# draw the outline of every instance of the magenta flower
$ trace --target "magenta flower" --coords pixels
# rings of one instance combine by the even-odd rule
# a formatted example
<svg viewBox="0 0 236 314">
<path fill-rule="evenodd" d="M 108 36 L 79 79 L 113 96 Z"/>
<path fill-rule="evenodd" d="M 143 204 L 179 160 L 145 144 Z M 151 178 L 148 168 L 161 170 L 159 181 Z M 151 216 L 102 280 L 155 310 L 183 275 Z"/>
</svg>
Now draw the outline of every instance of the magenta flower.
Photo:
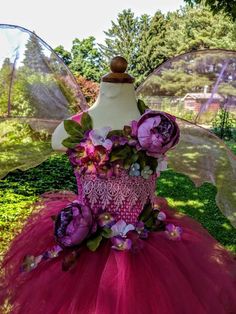
<svg viewBox="0 0 236 314">
<path fill-rule="evenodd" d="M 78 245 L 85 239 L 89 236 L 94 226 L 92 214 L 91 210 L 88 206 L 80 205 L 78 201 L 74 201 L 65 208 L 61 210 L 56 219 L 55 224 L 55 237 L 58 244 L 64 247 L 70 247 Z"/>
<path fill-rule="evenodd" d="M 177 226 L 176 226 L 173 224 L 168 224 L 166 227 L 166 231 L 165 231 L 169 239 L 174 240 L 181 240 L 181 238 L 182 232 L 183 232 L 181 227 Z"/>
<path fill-rule="evenodd" d="M 59 254 L 63 249 L 61 246 L 57 245 L 53 247 L 50 250 L 46 251 L 43 255 L 43 259 L 51 259 L 57 257 Z"/>
<path fill-rule="evenodd" d="M 89 133 L 89 137 L 91 140 L 94 146 L 103 146 L 106 150 L 110 150 L 112 148 L 113 142 L 109 139 L 106 138 L 108 134 L 111 130 L 111 128 L 109 127 L 104 127 L 100 129 L 95 129 L 90 131 Z"/>
<path fill-rule="evenodd" d="M 98 218 L 97 222 L 100 227 L 111 226 L 115 221 L 114 217 L 109 213 L 107 212 L 105 212 L 103 213 L 98 216 Z"/>
<path fill-rule="evenodd" d="M 26 257 L 25 255 L 23 262 L 21 266 L 21 271 L 25 272 L 29 272 L 37 267 L 39 263 L 43 260 L 43 255 L 36 256 L 36 257 L 31 255 L 27 255 Z"/>
<path fill-rule="evenodd" d="M 117 135 L 114 135 L 110 137 L 110 138 L 112 142 L 114 147 L 123 146 L 128 143 L 128 139 L 126 137 Z"/>
<path fill-rule="evenodd" d="M 148 231 L 145 227 L 145 226 L 144 222 L 140 221 L 138 221 L 135 226 L 135 229 L 138 234 L 140 238 L 144 239 L 148 238 Z"/>
<path fill-rule="evenodd" d="M 136 130 L 139 143 L 137 149 L 141 148 L 147 151 L 147 154 L 154 157 L 158 157 L 163 154 L 178 143 L 179 139 L 179 129 L 177 124 L 175 121 L 175 117 L 167 113 L 156 111 L 149 110 L 144 113 L 140 119 L 137 124 L 137 132 L 136 129 L 136 124 L 132 127 L 134 134 Z"/>
<path fill-rule="evenodd" d="M 131 134 L 133 137 L 137 137 L 138 126 L 138 122 L 136 120 L 132 120 L 134 121 L 131 121 L 131 128 L 132 132 L 131 130 Z"/>
<path fill-rule="evenodd" d="M 112 244 L 112 248 L 118 250 L 122 251 L 123 250 L 127 250 L 131 249 L 132 245 L 132 240 L 128 239 L 129 238 L 118 237 L 115 237 L 111 238 L 111 241 L 113 245 Z"/>
<path fill-rule="evenodd" d="M 100 168 L 105 165 L 106 161 L 108 161 L 109 157 L 108 151 L 104 147 L 100 145 L 95 147 L 92 143 L 91 140 L 86 140 L 88 141 L 83 142 L 75 147 L 74 149 L 70 151 L 69 156 L 70 162 L 74 165 L 75 165 L 79 173 L 97 173 L 99 168 Z"/>
<path fill-rule="evenodd" d="M 143 221 L 138 221 L 135 225 L 135 230 L 139 233 L 141 233 L 144 229 L 145 225 Z"/>
<path fill-rule="evenodd" d="M 102 178 L 109 178 L 113 176 L 113 171 L 112 167 L 108 164 L 103 164 L 105 165 L 102 165 L 96 168 L 96 171 L 99 177 Z"/>
<path fill-rule="evenodd" d="M 123 162 L 122 160 L 118 160 L 112 163 L 113 175 L 116 176 L 120 176 L 123 170 Z"/>
</svg>

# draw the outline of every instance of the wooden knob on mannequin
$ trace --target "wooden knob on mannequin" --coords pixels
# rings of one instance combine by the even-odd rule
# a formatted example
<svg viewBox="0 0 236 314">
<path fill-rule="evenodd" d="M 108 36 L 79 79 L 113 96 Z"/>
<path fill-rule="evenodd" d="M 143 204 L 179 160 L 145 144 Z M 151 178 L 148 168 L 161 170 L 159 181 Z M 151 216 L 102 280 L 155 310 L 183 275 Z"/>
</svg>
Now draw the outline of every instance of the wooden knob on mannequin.
<svg viewBox="0 0 236 314">
<path fill-rule="evenodd" d="M 113 73 L 124 73 L 126 71 L 128 64 L 125 58 L 121 57 L 122 56 L 117 56 L 112 59 L 110 64 L 110 68 Z"/>
<path fill-rule="evenodd" d="M 132 83 L 134 82 L 134 78 L 127 73 L 124 72 L 126 71 L 128 64 L 126 60 L 126 59 L 120 56 L 116 56 L 111 60 L 110 65 L 111 72 L 102 77 L 102 82 L 119 83 Z"/>
</svg>

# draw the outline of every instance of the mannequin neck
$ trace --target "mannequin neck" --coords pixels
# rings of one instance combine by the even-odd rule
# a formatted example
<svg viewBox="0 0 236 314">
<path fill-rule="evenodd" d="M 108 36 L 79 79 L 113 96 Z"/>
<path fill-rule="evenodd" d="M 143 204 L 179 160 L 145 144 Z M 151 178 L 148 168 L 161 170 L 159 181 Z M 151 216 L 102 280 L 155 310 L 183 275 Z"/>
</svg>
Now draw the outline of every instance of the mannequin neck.
<svg viewBox="0 0 236 314">
<path fill-rule="evenodd" d="M 137 103 L 133 84 L 127 83 L 113 83 L 101 82 L 100 87 L 100 91 L 97 99 L 93 106 L 88 110 L 93 120 L 94 128 L 99 128 L 105 126 L 110 126 L 114 129 L 120 129 L 126 124 L 133 120 L 137 119 L 140 115 L 137 107 Z"/>
</svg>

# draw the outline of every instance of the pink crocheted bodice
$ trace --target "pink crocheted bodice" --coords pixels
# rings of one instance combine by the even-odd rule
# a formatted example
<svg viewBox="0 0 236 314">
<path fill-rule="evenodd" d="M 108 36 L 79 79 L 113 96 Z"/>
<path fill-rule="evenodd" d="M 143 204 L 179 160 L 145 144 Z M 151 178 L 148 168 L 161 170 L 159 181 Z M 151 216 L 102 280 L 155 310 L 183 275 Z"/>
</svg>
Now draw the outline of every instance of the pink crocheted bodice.
<svg viewBox="0 0 236 314">
<path fill-rule="evenodd" d="M 97 213 L 101 209 L 114 215 L 118 219 L 116 220 L 122 219 L 126 221 L 126 223 L 133 223 L 137 222 L 139 216 L 145 204 L 149 201 L 152 203 L 154 202 L 157 174 L 155 173 L 151 175 L 146 179 L 141 176 L 130 176 L 127 170 L 123 169 L 119 175 L 105 178 L 103 178 L 95 174 L 80 174 L 75 170 L 78 188 L 78 200 L 89 206 L 94 213 Z M 81 123 L 81 113 L 71 118 L 78 123 Z M 76 168 L 76 163 L 72 166 Z"/>
<path fill-rule="evenodd" d="M 135 223 L 144 206 L 149 200 L 153 202 L 155 194 L 156 182 L 156 175 L 151 175 L 147 180 L 140 176 L 136 177 L 130 176 L 124 169 L 120 176 L 108 178 L 101 178 L 93 174 L 79 175 L 75 171 L 78 187 L 78 197 L 80 201 L 90 206 L 95 213 L 100 209 L 102 209 L 113 214 L 118 219 L 123 219 L 128 223 Z"/>
</svg>

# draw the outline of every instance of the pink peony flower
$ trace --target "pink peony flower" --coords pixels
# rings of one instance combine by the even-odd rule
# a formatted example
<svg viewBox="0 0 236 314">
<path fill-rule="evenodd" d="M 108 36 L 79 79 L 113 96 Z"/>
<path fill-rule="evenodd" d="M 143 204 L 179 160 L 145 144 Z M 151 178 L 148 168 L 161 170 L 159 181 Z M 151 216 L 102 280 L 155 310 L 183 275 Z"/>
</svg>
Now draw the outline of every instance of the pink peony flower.
<svg viewBox="0 0 236 314">
<path fill-rule="evenodd" d="M 131 130 L 131 135 L 135 137 L 137 136 L 138 126 L 137 127 L 138 122 L 134 120 L 132 121 L 131 122 L 131 128 L 132 132 Z"/>
<path fill-rule="evenodd" d="M 179 127 L 175 121 L 175 117 L 167 113 L 156 111 L 149 110 L 145 112 L 139 120 L 137 124 L 133 123 L 132 128 L 132 132 L 137 134 L 138 139 L 139 143 L 137 149 L 141 149 L 146 150 L 149 156 L 158 157 L 163 154 L 178 143 L 179 139 Z"/>
</svg>

